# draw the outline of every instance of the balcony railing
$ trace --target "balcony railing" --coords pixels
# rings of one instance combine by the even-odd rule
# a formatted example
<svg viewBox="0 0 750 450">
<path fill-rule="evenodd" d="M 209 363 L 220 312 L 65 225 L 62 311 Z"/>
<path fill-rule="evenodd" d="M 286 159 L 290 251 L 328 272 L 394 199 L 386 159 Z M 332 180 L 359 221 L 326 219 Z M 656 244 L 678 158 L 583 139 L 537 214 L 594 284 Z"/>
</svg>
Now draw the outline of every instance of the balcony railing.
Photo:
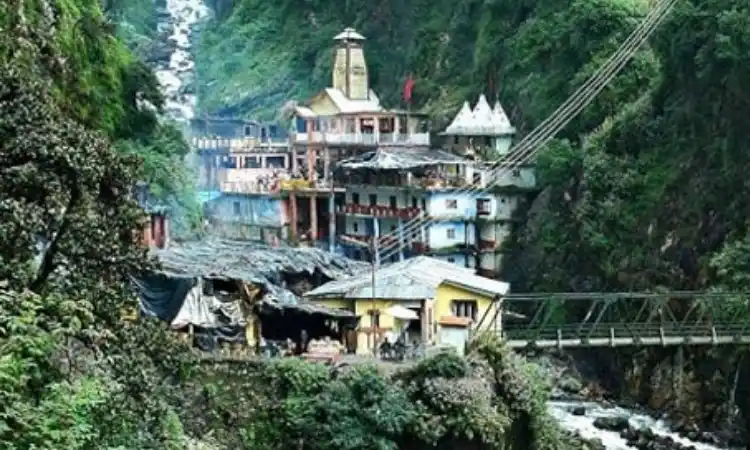
<svg viewBox="0 0 750 450">
<path fill-rule="evenodd" d="M 278 194 L 280 191 L 281 180 L 276 180 L 270 183 L 252 182 L 225 182 L 221 183 L 221 191 L 224 193 L 251 194 Z"/>
<path fill-rule="evenodd" d="M 192 139 L 192 144 L 194 148 L 201 150 L 228 149 L 235 151 L 259 151 L 266 150 L 270 148 L 275 149 L 286 149 L 289 144 L 289 138 L 266 138 L 262 139 L 254 138 L 233 138 L 235 139 L 207 138 L 196 137 Z"/>
<path fill-rule="evenodd" d="M 429 133 L 413 133 L 407 134 L 385 133 L 376 134 L 372 133 L 342 133 L 320 132 L 314 132 L 310 133 L 295 133 L 294 138 L 295 142 L 304 143 L 323 143 L 335 145 L 363 145 L 367 146 L 384 145 L 391 145 L 398 146 L 402 145 L 429 146 L 430 142 L 430 138 Z"/>
<path fill-rule="evenodd" d="M 360 245 L 370 247 L 373 242 L 373 236 L 370 236 L 347 234 L 342 235 L 344 241 L 354 241 Z M 391 246 L 399 243 L 399 239 L 397 236 L 387 235 L 383 235 L 378 238 L 378 245 L 381 249 L 385 246 Z"/>
<path fill-rule="evenodd" d="M 321 180 L 312 181 L 304 179 L 290 179 L 281 181 L 280 190 L 283 191 L 317 191 L 332 190 L 331 181 Z M 332 186 L 336 192 L 342 192 L 344 188 Z"/>
<path fill-rule="evenodd" d="M 347 204 L 338 207 L 338 212 L 341 214 L 355 214 L 379 217 L 392 218 L 411 219 L 419 216 L 421 210 L 418 208 L 392 208 L 388 206 L 370 205 Z"/>
</svg>

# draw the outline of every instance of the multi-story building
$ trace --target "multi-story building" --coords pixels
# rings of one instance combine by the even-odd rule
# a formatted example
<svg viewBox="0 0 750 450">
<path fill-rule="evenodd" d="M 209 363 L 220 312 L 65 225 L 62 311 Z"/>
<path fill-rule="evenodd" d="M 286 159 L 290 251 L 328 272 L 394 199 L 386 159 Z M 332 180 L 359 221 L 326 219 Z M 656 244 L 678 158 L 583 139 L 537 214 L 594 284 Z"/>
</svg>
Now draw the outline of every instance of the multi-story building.
<svg viewBox="0 0 750 450">
<path fill-rule="evenodd" d="M 338 165 L 347 171 L 346 176 L 350 181 L 346 188 L 345 201 L 338 212 L 345 217 L 344 235 L 349 240 L 367 244 L 375 238 L 381 248 L 376 254 L 376 264 L 382 258 L 397 260 L 423 253 L 467 267 L 472 267 L 482 274 L 492 276 L 501 270 L 504 243 L 510 234 L 517 209 L 527 191 L 535 187 L 533 167 L 526 165 L 517 167 L 509 150 L 514 130 L 499 103 L 491 109 L 485 97 L 481 96 L 473 111 L 466 102 L 444 134 L 447 139 L 446 150 L 399 151 L 385 148 L 343 161 Z M 370 251 L 353 246 L 349 251 L 350 256 L 361 259 L 369 258 Z M 500 162 L 495 171 L 485 158 Z"/>
<path fill-rule="evenodd" d="M 400 152 L 430 148 L 430 137 L 426 125 L 426 116 L 403 110 L 385 108 L 369 85 L 368 72 L 363 46 L 364 37 L 351 28 L 347 28 L 334 38 L 336 45 L 333 61 L 332 86 L 324 89 L 307 101 L 294 107 L 295 122 L 291 137 L 291 171 L 311 180 L 323 181 L 323 185 L 330 186 L 337 161 L 365 153 L 387 149 Z M 333 215 L 329 215 L 329 235 L 333 235 L 344 222 L 333 220 Z M 315 207 L 309 207 L 312 224 L 319 223 Z M 310 192 L 309 199 L 311 205 L 316 203 L 321 193 Z M 333 213 L 334 202 L 331 197 L 326 214 Z M 299 215 L 293 208 L 289 213 Z M 313 225 L 310 230 L 315 233 L 317 229 Z M 292 199 L 296 192 L 289 192 Z"/>
<path fill-rule="evenodd" d="M 474 159 L 471 184 L 481 189 L 481 193 L 474 194 L 469 201 L 474 205 L 476 244 L 476 266 L 479 273 L 492 276 L 498 273 L 502 267 L 502 262 L 513 225 L 523 220 L 521 207 L 527 197 L 536 187 L 536 181 L 533 162 L 527 162 L 513 153 L 511 149 L 512 140 L 516 131 L 499 102 L 491 108 L 485 96 L 481 94 L 473 110 L 465 103 L 452 122 L 441 135 L 446 138 L 445 147 L 454 152 Z"/>
<path fill-rule="evenodd" d="M 199 176 L 198 189 L 205 204 L 206 213 L 212 232 L 229 237 L 271 241 L 287 237 L 289 233 L 288 206 L 281 192 L 281 184 L 290 178 L 289 142 L 288 135 L 280 125 L 240 119 L 224 118 L 196 118 L 191 121 L 192 143 L 197 155 Z"/>
</svg>

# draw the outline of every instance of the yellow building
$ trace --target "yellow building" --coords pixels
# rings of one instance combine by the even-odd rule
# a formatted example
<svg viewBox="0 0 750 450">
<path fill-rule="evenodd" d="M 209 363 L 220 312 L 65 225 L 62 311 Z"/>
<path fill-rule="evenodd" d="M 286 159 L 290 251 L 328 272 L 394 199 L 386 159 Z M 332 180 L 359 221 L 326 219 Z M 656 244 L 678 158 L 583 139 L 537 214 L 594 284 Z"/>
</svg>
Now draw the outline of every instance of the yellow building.
<svg viewBox="0 0 750 450">
<path fill-rule="evenodd" d="M 418 341 L 422 343 L 455 347 L 461 352 L 470 331 L 493 328 L 500 332 L 502 312 L 501 308 L 502 298 L 509 290 L 510 284 L 475 275 L 473 269 L 461 268 L 452 263 L 424 256 L 419 256 L 367 273 L 343 280 L 329 282 L 305 294 L 308 300 L 331 308 L 344 309 L 354 312 L 359 319 L 359 325 L 355 336 L 350 337 L 346 347 L 355 348 L 358 354 L 369 354 L 385 339 L 392 341 L 403 335 L 410 342 Z"/>
</svg>

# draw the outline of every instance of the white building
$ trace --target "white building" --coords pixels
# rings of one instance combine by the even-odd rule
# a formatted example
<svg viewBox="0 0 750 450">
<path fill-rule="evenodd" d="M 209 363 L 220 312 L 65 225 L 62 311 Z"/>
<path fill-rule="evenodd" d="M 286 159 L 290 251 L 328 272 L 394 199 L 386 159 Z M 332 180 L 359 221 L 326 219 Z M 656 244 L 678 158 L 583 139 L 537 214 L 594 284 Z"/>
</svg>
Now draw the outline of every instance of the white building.
<svg viewBox="0 0 750 450">
<path fill-rule="evenodd" d="M 481 96 L 473 111 L 466 102 L 444 134 L 448 139 L 446 147 L 452 151 L 381 148 L 343 161 L 338 166 L 345 170 L 348 182 L 344 201 L 337 212 L 344 217 L 344 241 L 368 244 L 376 237 L 381 246 L 377 262 L 395 261 L 419 254 L 425 254 L 471 268 L 485 275 L 496 275 L 501 269 L 504 246 L 511 234 L 513 225 L 518 222 L 517 212 L 525 194 L 536 187 L 533 167 L 526 165 L 516 166 L 509 148 L 515 131 L 499 103 L 491 109 L 485 97 Z M 370 259 L 369 250 L 353 244 L 347 253 L 356 259 Z M 492 163 L 480 160 L 480 156 L 494 159 Z M 493 171 L 494 161 L 500 161 L 499 166 Z M 422 221 L 415 223 L 419 217 L 430 219 Z"/>
<path fill-rule="evenodd" d="M 473 110 L 466 101 L 451 123 L 441 135 L 447 138 L 446 147 L 455 153 L 473 158 L 475 162 L 469 170 L 472 184 L 482 191 L 466 196 L 474 203 L 475 223 L 477 262 L 477 271 L 487 274 L 497 274 L 502 268 L 502 261 L 508 239 L 511 235 L 513 224 L 522 220 L 518 210 L 528 192 L 536 188 L 536 179 L 533 165 L 524 162 L 513 154 L 511 146 L 516 130 L 512 125 L 499 101 L 491 108 L 485 96 L 481 94 Z"/>
</svg>

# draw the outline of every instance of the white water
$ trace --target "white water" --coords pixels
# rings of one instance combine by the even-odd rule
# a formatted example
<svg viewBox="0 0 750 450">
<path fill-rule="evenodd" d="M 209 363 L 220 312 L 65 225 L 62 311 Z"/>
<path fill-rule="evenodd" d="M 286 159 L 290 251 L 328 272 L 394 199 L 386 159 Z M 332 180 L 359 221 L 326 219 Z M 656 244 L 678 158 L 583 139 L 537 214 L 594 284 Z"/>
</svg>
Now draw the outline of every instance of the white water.
<svg viewBox="0 0 750 450">
<path fill-rule="evenodd" d="M 173 31 L 169 39 L 174 43 L 174 48 L 170 56 L 168 68 L 157 70 L 156 74 L 166 98 L 166 108 L 167 114 L 176 120 L 181 121 L 189 120 L 194 117 L 194 112 L 196 104 L 196 95 L 181 94 L 180 91 L 188 78 L 192 78 L 194 69 L 194 61 L 190 53 L 191 43 L 191 27 L 208 16 L 209 10 L 204 4 L 202 0 L 167 0 L 167 9 L 171 18 L 171 23 Z M 169 29 L 169 23 L 161 23 L 159 29 Z"/>
<path fill-rule="evenodd" d="M 628 417 L 631 427 L 638 429 L 648 428 L 656 435 L 670 438 L 677 443 L 692 446 L 698 450 L 717 450 L 721 448 L 716 446 L 689 440 L 671 431 L 664 421 L 655 419 L 646 415 L 618 407 L 604 407 L 600 404 L 593 402 L 559 401 L 549 401 L 548 405 L 550 414 L 558 421 L 563 428 L 576 432 L 585 439 L 599 439 L 607 449 L 616 450 L 626 450 L 636 448 L 630 445 L 616 432 L 598 429 L 593 424 L 596 419 L 602 417 Z M 583 417 L 572 414 L 573 409 L 577 407 L 585 407 L 586 413 Z"/>
</svg>

